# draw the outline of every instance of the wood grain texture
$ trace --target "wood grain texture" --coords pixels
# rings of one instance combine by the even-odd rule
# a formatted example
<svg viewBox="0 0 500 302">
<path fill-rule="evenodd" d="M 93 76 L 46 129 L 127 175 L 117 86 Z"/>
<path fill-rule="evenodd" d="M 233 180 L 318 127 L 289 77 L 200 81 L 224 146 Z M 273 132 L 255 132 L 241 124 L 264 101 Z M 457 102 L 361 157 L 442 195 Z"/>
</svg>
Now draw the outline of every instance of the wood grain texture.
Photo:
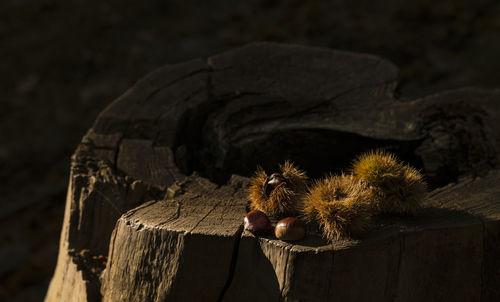
<svg viewBox="0 0 500 302">
<path fill-rule="evenodd" d="M 231 185 L 219 188 L 205 179 L 197 177 L 189 177 L 180 186 L 184 193 L 174 198 L 151 203 L 131 211 L 120 218 L 112 238 L 113 245 L 110 251 L 110 261 L 104 275 L 104 301 L 161 301 L 169 299 L 178 300 L 197 300 L 216 301 L 224 287 L 230 270 L 233 248 L 242 231 L 241 219 L 245 214 L 245 200 L 240 190 Z M 142 289 L 138 291 L 130 291 L 131 288 Z"/>
<path fill-rule="evenodd" d="M 346 301 L 499 301 L 500 241 L 500 177 L 498 152 L 500 148 L 500 90 L 460 89 L 415 100 L 398 100 L 394 93 L 399 73 L 393 64 L 376 56 L 272 43 L 256 43 L 224 54 L 163 67 L 145 77 L 105 109 L 85 136 L 72 159 L 71 174 L 58 263 L 46 301 Z M 240 175 L 250 175 L 258 164 L 270 170 L 287 158 L 293 160 L 315 177 L 327 172 L 346 168 L 357 153 L 380 147 L 387 148 L 422 169 L 434 189 L 425 201 L 425 211 L 417 217 L 377 217 L 375 229 L 361 238 L 329 242 L 314 233 L 294 244 L 279 241 L 273 235 L 257 238 L 242 229 L 242 219 L 246 212 L 248 179 Z"/>
</svg>

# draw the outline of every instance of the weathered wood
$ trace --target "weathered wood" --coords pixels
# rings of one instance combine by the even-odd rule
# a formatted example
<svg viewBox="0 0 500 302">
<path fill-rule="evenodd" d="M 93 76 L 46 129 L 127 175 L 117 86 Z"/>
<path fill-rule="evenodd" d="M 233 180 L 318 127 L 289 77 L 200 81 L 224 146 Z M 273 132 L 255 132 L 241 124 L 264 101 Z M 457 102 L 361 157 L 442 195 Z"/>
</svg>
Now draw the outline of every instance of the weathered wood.
<svg viewBox="0 0 500 302">
<path fill-rule="evenodd" d="M 134 180 L 127 176 L 123 177 L 115 174 L 107 162 L 97 159 L 88 152 L 88 148 L 82 144 L 73 157 L 62 232 L 59 250 L 58 264 L 49 288 L 46 301 L 99 301 L 100 293 L 99 275 L 102 270 L 101 264 L 93 263 L 91 256 L 108 255 L 109 240 L 117 219 L 126 211 L 139 205 L 145 200 L 161 197 L 161 191 L 139 180 Z"/>
<path fill-rule="evenodd" d="M 386 60 L 373 56 L 279 44 L 258 43 L 204 60 L 199 59 L 161 68 L 144 78 L 104 110 L 82 141 L 72 160 L 71 174 L 58 265 L 45 301 L 179 301 L 183 300 L 216 301 L 284 300 L 289 301 L 424 301 L 495 301 L 500 299 L 499 283 L 500 223 L 500 174 L 497 170 L 500 146 L 500 90 L 460 89 L 412 101 L 403 101 L 393 98 L 398 76 L 396 67 Z M 433 188 L 459 181 L 429 193 L 424 213 L 416 218 L 380 217 L 374 230 L 362 238 L 329 243 L 313 233 L 295 244 L 282 242 L 271 236 L 257 238 L 242 229 L 242 221 L 247 205 L 246 193 L 248 179 L 234 174 L 251 175 L 258 163 L 269 170 L 285 159 L 292 159 L 313 176 L 347 167 L 350 159 L 360 152 L 377 147 L 385 147 L 423 169 Z M 99 255 L 108 255 L 104 263 Z"/>
<path fill-rule="evenodd" d="M 110 251 L 110 260 L 104 276 L 103 293 L 103 301 L 133 301 L 194 300 L 216 301 L 225 286 L 230 269 L 233 250 L 243 229 L 241 225 L 241 217 L 245 215 L 246 202 L 241 190 L 233 184 L 219 188 L 205 179 L 198 177 L 190 177 L 179 186 L 185 192 L 175 198 L 154 202 L 130 211 L 120 218 L 112 238 L 113 244 Z M 131 292 L 131 288 L 139 289 Z"/>
</svg>

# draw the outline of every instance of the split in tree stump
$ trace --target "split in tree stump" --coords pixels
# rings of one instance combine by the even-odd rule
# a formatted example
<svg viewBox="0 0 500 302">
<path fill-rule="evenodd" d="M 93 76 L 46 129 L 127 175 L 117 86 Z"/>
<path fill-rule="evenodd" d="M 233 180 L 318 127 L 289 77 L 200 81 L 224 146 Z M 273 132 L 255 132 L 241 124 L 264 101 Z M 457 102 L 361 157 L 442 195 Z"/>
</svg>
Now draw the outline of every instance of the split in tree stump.
<svg viewBox="0 0 500 302">
<path fill-rule="evenodd" d="M 410 301 L 500 301 L 500 171 L 498 167 L 500 144 L 500 90 L 460 89 L 405 102 L 394 97 L 398 77 L 395 65 L 378 57 L 323 49 L 265 43 L 258 43 L 203 60 L 199 59 L 162 68 L 145 77 L 103 111 L 83 139 L 72 159 L 71 174 L 57 266 L 45 301 Z M 374 148 L 385 148 L 422 170 L 433 190 L 427 196 L 423 213 L 416 217 L 379 217 L 375 228 L 361 238 L 328 242 L 315 234 L 293 244 L 277 240 L 272 236 L 256 237 L 243 230 L 243 217 L 247 211 L 248 178 L 259 164 L 270 172 L 286 159 L 295 161 L 314 178 L 346 168 L 355 155 Z"/>
</svg>

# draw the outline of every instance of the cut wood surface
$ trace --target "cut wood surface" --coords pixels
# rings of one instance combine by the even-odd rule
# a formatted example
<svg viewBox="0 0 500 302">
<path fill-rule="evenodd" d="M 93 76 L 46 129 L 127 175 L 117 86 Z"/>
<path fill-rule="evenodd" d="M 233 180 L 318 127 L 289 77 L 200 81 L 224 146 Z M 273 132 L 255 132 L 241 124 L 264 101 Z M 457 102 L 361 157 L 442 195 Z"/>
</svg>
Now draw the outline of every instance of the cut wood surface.
<svg viewBox="0 0 500 302">
<path fill-rule="evenodd" d="M 270 43 L 257 43 L 216 56 L 164 67 L 146 76 L 104 110 L 83 139 L 73 157 L 57 267 L 45 301 L 460 301 L 500 301 L 500 174 L 498 167 L 500 144 L 500 90 L 458 89 L 416 100 L 399 100 L 393 95 L 397 84 L 397 68 L 388 61 L 375 56 Z M 273 236 L 256 237 L 243 230 L 242 221 L 248 206 L 247 192 L 248 178 L 259 164 L 270 171 L 286 159 L 294 160 L 314 178 L 347 168 L 351 159 L 359 153 L 374 148 L 386 148 L 421 169 L 433 189 L 427 196 L 423 213 L 416 217 L 376 217 L 376 227 L 361 238 L 340 240 L 330 243 L 314 233 L 295 243 L 282 242 Z"/>
</svg>

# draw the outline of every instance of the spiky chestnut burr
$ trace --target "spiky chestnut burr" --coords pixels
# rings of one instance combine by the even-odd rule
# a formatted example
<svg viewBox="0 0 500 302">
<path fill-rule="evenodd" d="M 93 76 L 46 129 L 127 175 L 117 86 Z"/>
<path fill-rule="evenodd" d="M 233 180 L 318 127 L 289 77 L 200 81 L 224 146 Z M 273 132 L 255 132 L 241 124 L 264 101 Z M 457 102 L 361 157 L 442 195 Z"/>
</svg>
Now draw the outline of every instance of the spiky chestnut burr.
<svg viewBox="0 0 500 302">
<path fill-rule="evenodd" d="M 371 209 L 367 194 L 352 175 L 343 175 L 330 176 L 317 181 L 312 185 L 304 201 L 303 214 L 304 219 L 309 222 L 317 223 L 322 230 L 324 237 L 330 241 L 344 237 L 349 237 L 353 235 L 358 235 L 370 227 Z"/>
<path fill-rule="evenodd" d="M 422 175 L 418 170 L 402 162 L 394 155 L 388 152 L 381 150 L 374 150 L 361 155 L 352 163 L 352 172 L 356 179 L 365 187 L 375 211 L 382 213 L 407 214 L 414 215 L 421 209 L 421 203 L 426 193 L 427 187 Z"/>
<path fill-rule="evenodd" d="M 289 161 L 285 161 L 280 167 L 280 172 L 269 175 L 261 168 L 259 167 L 254 175 L 250 180 L 249 196 L 251 209 L 259 210 L 272 217 L 279 218 L 290 216 L 294 216 L 298 214 L 301 207 L 302 198 L 306 191 L 307 182 L 308 178 L 305 173 Z"/>
</svg>

